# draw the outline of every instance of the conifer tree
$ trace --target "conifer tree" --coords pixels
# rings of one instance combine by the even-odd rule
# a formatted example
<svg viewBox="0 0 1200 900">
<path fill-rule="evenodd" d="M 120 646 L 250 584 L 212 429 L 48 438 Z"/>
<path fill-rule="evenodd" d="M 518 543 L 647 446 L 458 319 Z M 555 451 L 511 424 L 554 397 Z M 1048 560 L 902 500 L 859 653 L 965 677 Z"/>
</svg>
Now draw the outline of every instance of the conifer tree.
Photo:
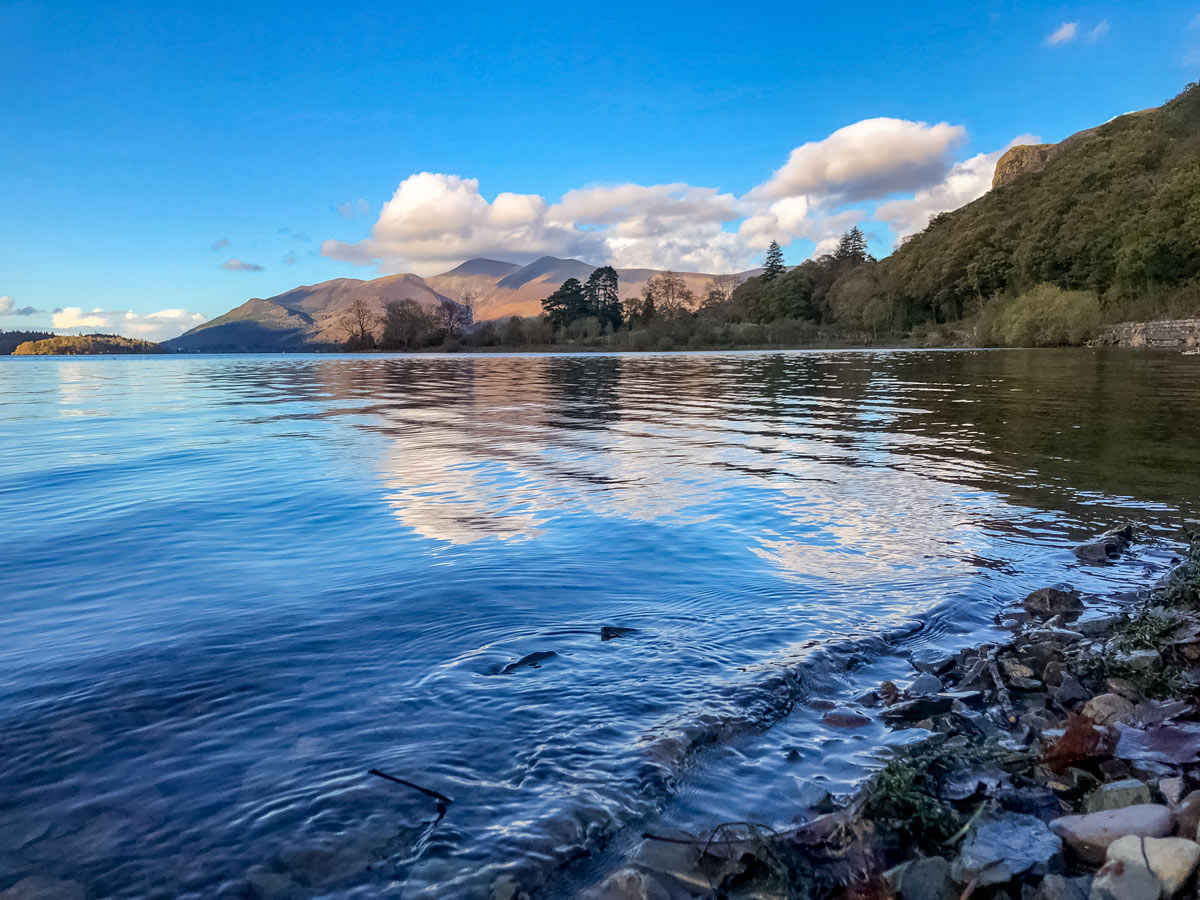
<svg viewBox="0 0 1200 900">
<path fill-rule="evenodd" d="M 761 278 L 763 282 L 770 282 L 787 270 L 784 264 L 782 251 L 777 242 L 772 240 L 764 258 L 763 271 Z"/>
</svg>

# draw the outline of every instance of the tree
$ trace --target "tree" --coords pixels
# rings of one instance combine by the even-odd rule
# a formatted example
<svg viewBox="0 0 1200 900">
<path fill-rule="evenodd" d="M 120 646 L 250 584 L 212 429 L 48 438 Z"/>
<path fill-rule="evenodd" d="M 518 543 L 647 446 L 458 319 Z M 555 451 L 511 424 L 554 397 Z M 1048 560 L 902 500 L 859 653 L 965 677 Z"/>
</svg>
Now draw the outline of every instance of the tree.
<svg viewBox="0 0 1200 900">
<path fill-rule="evenodd" d="M 668 271 L 652 276 L 648 281 L 644 290 L 644 297 L 648 304 L 652 304 L 656 314 L 666 319 L 671 319 L 691 310 L 695 304 L 695 298 L 682 276 L 672 271 Z"/>
<path fill-rule="evenodd" d="M 357 350 L 372 349 L 375 345 L 374 332 L 379 323 L 380 319 L 368 301 L 362 297 L 357 297 L 352 302 L 343 316 L 341 322 L 342 326 L 349 332 L 349 337 L 346 343 L 348 349 Z"/>
<path fill-rule="evenodd" d="M 765 282 L 770 282 L 786 271 L 781 248 L 776 241 L 772 240 L 765 255 L 761 278 Z"/>
<path fill-rule="evenodd" d="M 614 331 L 621 326 L 622 319 L 622 308 L 619 292 L 619 275 L 612 266 L 603 266 L 593 270 L 584 286 L 584 290 L 588 314 L 596 316 L 602 327 L 609 324 Z"/>
<path fill-rule="evenodd" d="M 422 345 L 433 325 L 430 315 L 422 305 L 411 298 L 385 303 L 380 344 L 384 349 L 395 349 L 410 350 Z"/>
<path fill-rule="evenodd" d="M 435 319 L 437 324 L 445 333 L 446 338 L 457 338 L 473 322 L 473 313 L 471 305 L 474 299 L 470 291 L 465 291 L 458 302 L 446 299 L 442 300 L 435 312 Z"/>
<path fill-rule="evenodd" d="M 834 253 L 834 258 L 842 262 L 861 263 L 866 261 L 870 258 L 867 249 L 867 242 L 863 233 L 857 226 L 853 226 L 850 230 L 843 234 Z"/>
<path fill-rule="evenodd" d="M 563 328 L 576 319 L 587 315 L 588 309 L 587 297 L 582 284 L 576 278 L 569 278 L 554 293 L 542 301 L 543 314 L 555 329 Z"/>
<path fill-rule="evenodd" d="M 701 312 L 711 319 L 715 319 L 724 324 L 731 322 L 735 319 L 735 305 L 733 301 L 734 293 L 741 284 L 741 280 L 737 275 L 729 274 L 715 275 L 710 279 L 703 299 L 701 303 Z"/>
</svg>

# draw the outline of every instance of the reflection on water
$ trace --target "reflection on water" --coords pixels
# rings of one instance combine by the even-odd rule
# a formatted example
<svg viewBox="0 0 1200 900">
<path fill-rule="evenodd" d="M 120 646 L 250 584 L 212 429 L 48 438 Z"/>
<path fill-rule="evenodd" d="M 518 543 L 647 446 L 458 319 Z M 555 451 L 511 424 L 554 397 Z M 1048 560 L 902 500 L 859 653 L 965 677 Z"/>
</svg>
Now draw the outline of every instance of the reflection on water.
<svg viewBox="0 0 1200 900">
<path fill-rule="evenodd" d="M 791 818 L 797 777 L 845 788 L 862 772 L 877 732 L 831 734 L 804 704 L 813 695 L 844 697 L 876 678 L 903 674 L 903 654 L 984 630 L 1002 602 L 1052 580 L 1096 590 L 1137 583 L 1166 560 L 1179 518 L 1195 516 L 1200 465 L 1195 357 L 1086 352 L 820 353 L 557 357 L 191 357 L 4 360 L 0 365 L 0 476 L 4 655 L 0 665 L 0 890 L 34 873 L 80 881 L 96 896 L 485 897 L 500 876 L 560 897 L 588 881 L 647 822 L 698 828 L 720 817 Z M 1127 516 L 1146 522 L 1149 539 L 1118 566 L 1080 567 L 1070 544 Z M 427 796 L 366 774 L 373 767 L 428 786 L 454 799 L 442 821 Z M 630 629 L 602 641 L 602 626 Z"/>
</svg>

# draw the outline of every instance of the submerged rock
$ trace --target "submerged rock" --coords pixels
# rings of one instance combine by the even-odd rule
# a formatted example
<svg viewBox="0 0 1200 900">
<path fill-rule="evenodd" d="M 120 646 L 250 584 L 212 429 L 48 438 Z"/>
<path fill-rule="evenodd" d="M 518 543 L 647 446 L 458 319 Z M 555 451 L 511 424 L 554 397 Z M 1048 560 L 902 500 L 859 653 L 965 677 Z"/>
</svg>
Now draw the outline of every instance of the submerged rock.
<svg viewBox="0 0 1200 900">
<path fill-rule="evenodd" d="M 84 887 L 78 882 L 65 880 L 44 876 L 29 876 L 1 893 L 0 900 L 84 900 L 86 893 Z"/>
<path fill-rule="evenodd" d="M 1012 813 L 981 823 L 974 829 L 964 843 L 959 857 L 953 865 L 953 877 L 960 883 L 974 882 L 980 886 L 1006 883 L 1029 872 L 1036 875 L 1045 874 L 1048 864 L 1062 849 L 1062 842 L 1041 819 L 1029 815 Z"/>
<path fill-rule="evenodd" d="M 825 713 L 821 720 L 826 724 L 834 727 L 845 728 L 855 728 L 864 727 L 871 724 L 872 720 L 864 714 L 848 709 L 835 709 Z"/>
<path fill-rule="evenodd" d="M 1154 838 L 1127 836 L 1114 841 L 1108 848 L 1107 859 L 1109 863 L 1120 861 L 1130 864 L 1147 865 L 1161 884 L 1163 897 L 1169 897 L 1181 890 L 1200 862 L 1200 845 L 1193 841 L 1178 837 Z"/>
<path fill-rule="evenodd" d="M 912 697 L 928 695 L 940 693 L 944 690 L 943 682 L 936 675 L 926 672 L 918 676 L 909 687 L 907 693 Z"/>
<path fill-rule="evenodd" d="M 1171 833 L 1174 823 L 1170 810 L 1165 806 L 1150 804 L 1141 804 L 1114 810 L 1062 817 L 1049 823 L 1049 828 L 1066 842 L 1084 861 L 1097 865 L 1103 863 L 1108 846 L 1118 838 L 1130 835 L 1149 837 L 1165 837 Z"/>
<path fill-rule="evenodd" d="M 627 867 L 614 873 L 607 878 L 593 896 L 595 900 L 671 900 L 670 892 L 649 874 L 633 868 Z"/>
<path fill-rule="evenodd" d="M 1023 600 L 1022 605 L 1026 612 L 1043 619 L 1058 615 L 1068 616 L 1080 613 L 1084 609 L 1082 601 L 1077 593 L 1064 591 L 1053 587 L 1040 589 L 1031 593 Z"/>
</svg>

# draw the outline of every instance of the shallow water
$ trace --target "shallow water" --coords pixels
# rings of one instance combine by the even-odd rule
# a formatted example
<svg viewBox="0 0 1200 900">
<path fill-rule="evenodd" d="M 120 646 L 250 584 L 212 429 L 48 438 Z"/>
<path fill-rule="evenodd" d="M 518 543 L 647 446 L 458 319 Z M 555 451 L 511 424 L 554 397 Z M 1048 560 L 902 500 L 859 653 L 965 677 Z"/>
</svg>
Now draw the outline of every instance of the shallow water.
<svg viewBox="0 0 1200 900">
<path fill-rule="evenodd" d="M 0 890 L 34 873 L 81 881 L 95 897 L 485 897 L 500 875 L 560 897 L 589 882 L 645 827 L 702 827 L 728 817 L 788 822 L 808 781 L 845 791 L 869 764 L 880 731 L 835 732 L 806 704 L 905 673 L 905 655 L 932 646 L 954 647 L 986 631 L 1004 603 L 1056 580 L 1099 592 L 1140 584 L 1168 563 L 1180 520 L 1200 513 L 1200 358 L 1101 350 L 448 357 L 231 356 L 0 359 L 0 636 Z M 1146 523 L 1146 541 L 1115 566 L 1080 566 L 1069 547 L 1127 517 Z M 432 798 L 367 774 L 374 767 L 451 797 L 440 822 Z M 632 629 L 603 641 L 602 626 Z"/>
</svg>

